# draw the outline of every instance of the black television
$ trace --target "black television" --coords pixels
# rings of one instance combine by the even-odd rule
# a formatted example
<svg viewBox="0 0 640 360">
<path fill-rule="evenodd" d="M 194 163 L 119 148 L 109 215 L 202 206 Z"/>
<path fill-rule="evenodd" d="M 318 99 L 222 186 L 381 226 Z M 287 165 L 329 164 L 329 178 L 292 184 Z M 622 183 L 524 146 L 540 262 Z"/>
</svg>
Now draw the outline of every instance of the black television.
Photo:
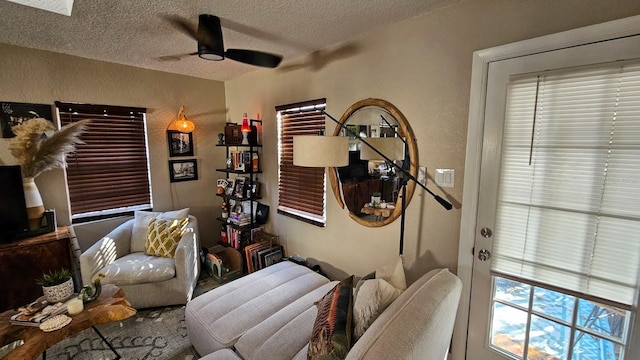
<svg viewBox="0 0 640 360">
<path fill-rule="evenodd" d="M 23 186 L 20 166 L 16 165 L 14 166 L 0 166 L 0 241 L 9 241 L 23 237 L 29 230 L 29 225 Z"/>
</svg>

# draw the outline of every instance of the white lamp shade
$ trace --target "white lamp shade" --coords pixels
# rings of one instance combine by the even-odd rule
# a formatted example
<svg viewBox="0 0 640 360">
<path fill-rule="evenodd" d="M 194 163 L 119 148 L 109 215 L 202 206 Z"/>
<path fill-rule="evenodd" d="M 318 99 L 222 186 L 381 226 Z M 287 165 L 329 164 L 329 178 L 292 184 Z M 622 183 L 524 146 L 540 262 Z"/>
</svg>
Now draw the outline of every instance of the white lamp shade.
<svg viewBox="0 0 640 360">
<path fill-rule="evenodd" d="M 391 160 L 404 160 L 405 155 L 404 152 L 405 147 L 403 141 L 397 137 L 389 137 L 385 138 L 367 138 L 366 141 L 372 146 L 386 156 Z M 363 160 L 369 160 L 376 161 L 385 159 L 377 153 L 369 146 L 363 143 L 362 142 L 360 157 Z"/>
<path fill-rule="evenodd" d="M 293 164 L 297 166 L 310 167 L 340 167 L 349 165 L 348 148 L 348 137 L 341 136 L 298 135 L 300 136 L 293 136 Z"/>
</svg>

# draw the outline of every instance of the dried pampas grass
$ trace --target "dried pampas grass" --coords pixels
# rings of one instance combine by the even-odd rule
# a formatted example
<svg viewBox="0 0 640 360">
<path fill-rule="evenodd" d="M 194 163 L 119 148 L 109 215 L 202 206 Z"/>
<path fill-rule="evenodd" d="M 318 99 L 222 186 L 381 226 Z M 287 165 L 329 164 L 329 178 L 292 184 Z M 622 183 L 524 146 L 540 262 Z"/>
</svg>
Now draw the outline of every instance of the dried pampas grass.
<svg viewBox="0 0 640 360">
<path fill-rule="evenodd" d="M 18 161 L 22 168 L 22 173 L 23 177 L 36 177 L 43 172 L 56 168 L 66 167 L 66 155 L 75 150 L 75 146 L 82 143 L 79 137 L 86 129 L 86 124 L 91 120 L 84 120 L 66 125 L 59 130 L 54 132 L 55 128 L 51 122 L 42 118 L 34 118 L 26 121 L 19 125 L 14 126 L 12 129 L 16 136 L 9 142 L 9 149 L 11 153 Z"/>
</svg>

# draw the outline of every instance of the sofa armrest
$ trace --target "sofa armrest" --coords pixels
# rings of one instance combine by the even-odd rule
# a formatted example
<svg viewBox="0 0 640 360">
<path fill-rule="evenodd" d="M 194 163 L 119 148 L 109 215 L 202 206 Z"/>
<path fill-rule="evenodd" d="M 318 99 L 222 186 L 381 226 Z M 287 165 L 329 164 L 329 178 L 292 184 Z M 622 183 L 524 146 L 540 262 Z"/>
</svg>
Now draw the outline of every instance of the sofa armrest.
<svg viewBox="0 0 640 360">
<path fill-rule="evenodd" d="M 200 267 L 199 250 L 200 246 L 198 225 L 197 218 L 189 214 L 189 223 L 186 231 L 179 242 L 176 249 L 174 257 L 175 262 L 176 276 L 180 284 L 184 284 L 186 292 L 190 290 L 189 287 L 194 287 L 200 272 Z"/>
<path fill-rule="evenodd" d="M 80 255 L 80 266 L 83 284 L 86 285 L 91 284 L 96 274 L 107 265 L 112 263 L 117 259 L 130 253 L 130 245 L 134 219 L 130 219 L 114 229 Z"/>
</svg>

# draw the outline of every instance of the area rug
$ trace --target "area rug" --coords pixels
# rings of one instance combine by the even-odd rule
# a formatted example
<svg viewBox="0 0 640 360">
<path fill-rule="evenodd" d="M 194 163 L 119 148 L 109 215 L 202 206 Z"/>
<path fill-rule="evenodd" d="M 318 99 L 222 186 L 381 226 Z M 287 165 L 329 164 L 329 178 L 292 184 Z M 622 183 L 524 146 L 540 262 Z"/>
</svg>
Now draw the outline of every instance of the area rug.
<svg viewBox="0 0 640 360">
<path fill-rule="evenodd" d="M 190 360 L 200 358 L 188 340 L 184 315 L 186 306 L 171 306 L 167 307 L 139 310 L 135 316 L 120 322 L 97 325 L 98 330 L 109 340 L 122 359 L 131 360 L 161 359 L 174 360 Z M 114 359 L 115 355 L 92 329 L 87 329 L 58 343 L 47 350 L 46 355 L 46 360 L 101 360 Z M 194 297 L 206 292 L 219 285 L 210 277 L 200 278 L 194 293 Z"/>
</svg>

